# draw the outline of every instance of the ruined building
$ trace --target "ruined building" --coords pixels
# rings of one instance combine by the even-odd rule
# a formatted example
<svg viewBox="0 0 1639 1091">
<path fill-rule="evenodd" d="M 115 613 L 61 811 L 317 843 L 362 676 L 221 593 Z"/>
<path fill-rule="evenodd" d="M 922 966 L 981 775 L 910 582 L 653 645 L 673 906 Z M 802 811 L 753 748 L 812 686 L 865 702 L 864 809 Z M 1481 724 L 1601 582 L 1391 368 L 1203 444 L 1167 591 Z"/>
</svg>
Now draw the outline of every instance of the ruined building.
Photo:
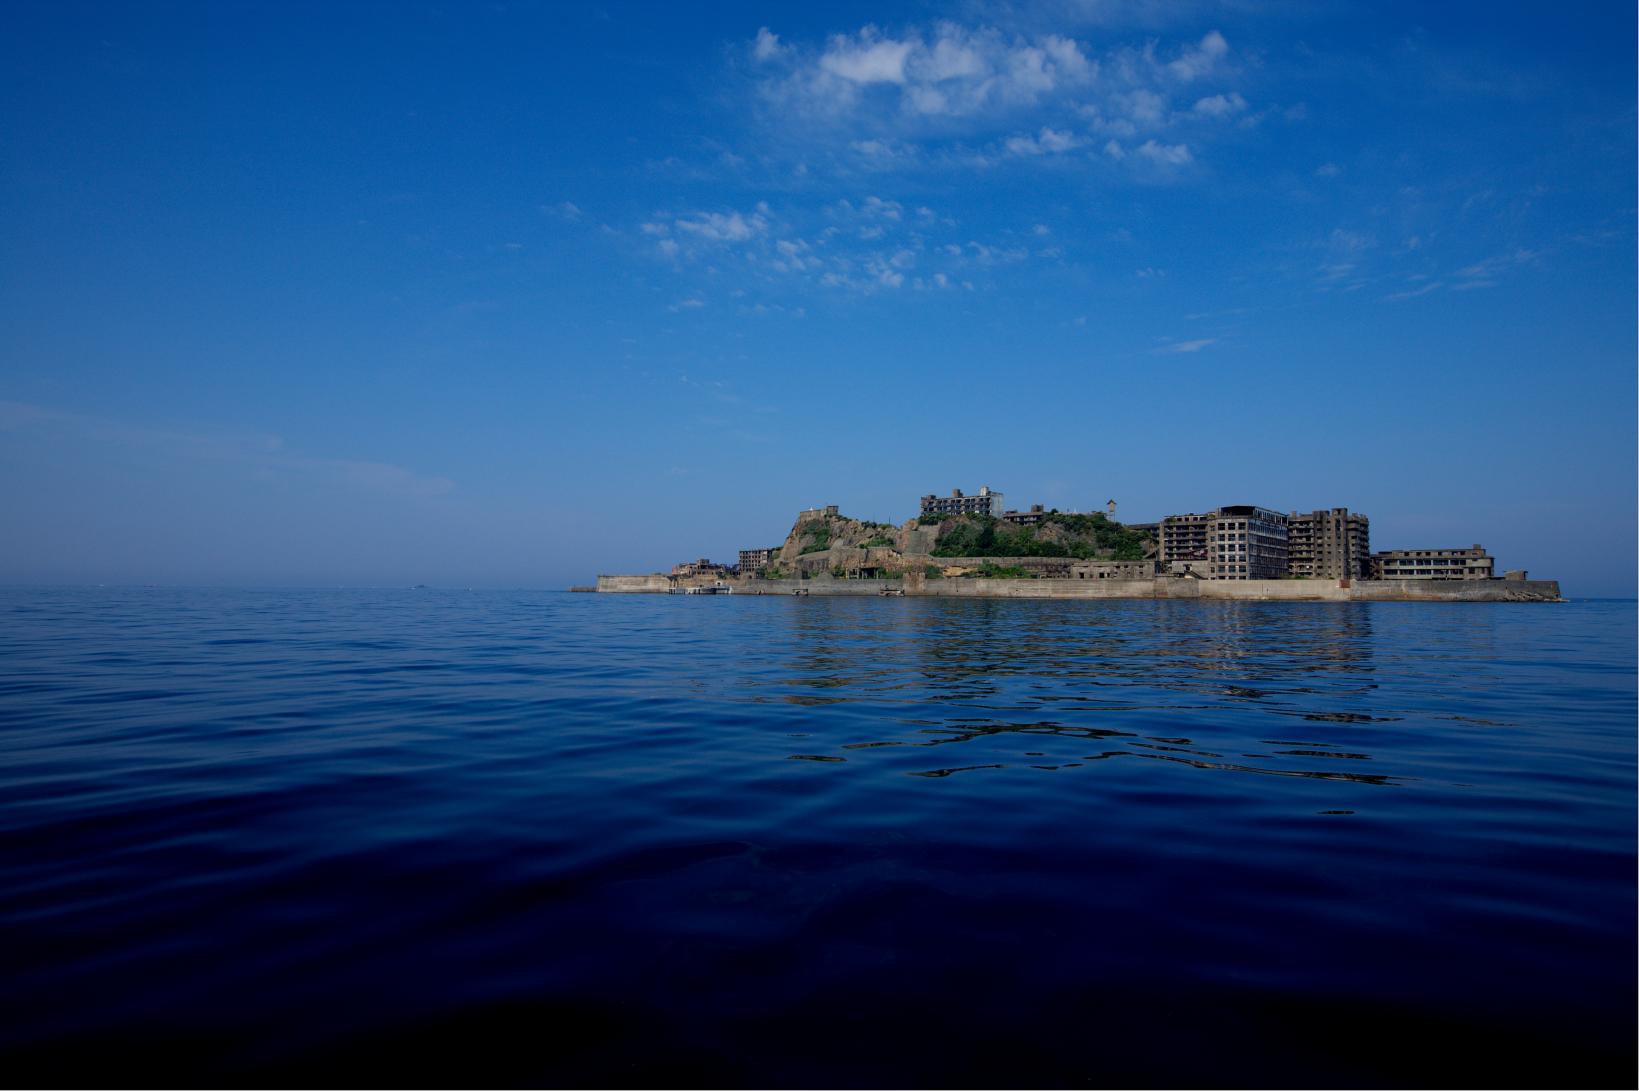
<svg viewBox="0 0 1639 1091">
<path fill-rule="evenodd" d="M 1371 561 L 1368 517 L 1362 514 L 1350 512 L 1345 507 L 1303 513 L 1293 512 L 1287 516 L 1289 574 L 1295 578 L 1344 579 L 1370 579 Z"/>
</svg>

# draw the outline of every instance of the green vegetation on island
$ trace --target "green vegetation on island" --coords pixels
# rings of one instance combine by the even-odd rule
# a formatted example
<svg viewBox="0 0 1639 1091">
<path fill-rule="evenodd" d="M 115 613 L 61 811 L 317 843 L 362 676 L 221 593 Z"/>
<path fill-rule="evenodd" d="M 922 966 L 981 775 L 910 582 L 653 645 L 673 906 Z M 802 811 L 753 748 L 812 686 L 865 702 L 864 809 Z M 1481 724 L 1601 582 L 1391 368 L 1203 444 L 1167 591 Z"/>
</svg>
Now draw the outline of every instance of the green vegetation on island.
<svg viewBox="0 0 1639 1091">
<path fill-rule="evenodd" d="M 1048 512 L 1037 525 L 1013 525 L 986 515 L 938 516 L 933 524 L 942 528 L 931 555 L 939 557 L 1064 557 L 1082 559 L 1141 560 L 1144 555 L 1143 538 L 1122 525 L 1111 521 L 1102 513 L 1078 514 Z"/>
<path fill-rule="evenodd" d="M 1154 554 L 1154 543 L 1102 513 L 1029 512 L 1024 519 L 971 514 L 926 514 L 898 526 L 846 517 L 833 507 L 802 512 L 779 550 L 757 574 L 763 578 L 895 578 L 910 572 L 923 578 L 1036 578 L 1068 575 L 1067 564 L 1078 561 L 1141 561 Z"/>
</svg>

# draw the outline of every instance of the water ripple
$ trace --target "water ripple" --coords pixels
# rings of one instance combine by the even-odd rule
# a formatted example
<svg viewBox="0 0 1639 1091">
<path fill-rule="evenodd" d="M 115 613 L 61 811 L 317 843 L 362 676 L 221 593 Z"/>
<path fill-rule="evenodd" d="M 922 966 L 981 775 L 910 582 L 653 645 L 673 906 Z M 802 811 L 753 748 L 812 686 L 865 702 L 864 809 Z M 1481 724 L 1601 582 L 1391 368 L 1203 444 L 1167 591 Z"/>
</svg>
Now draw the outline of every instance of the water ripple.
<svg viewBox="0 0 1639 1091">
<path fill-rule="evenodd" d="M 66 589 L 0 592 L 0 1056 L 21 1079 L 116 1082 L 153 1070 L 179 1081 L 398 1081 L 651 1083 L 1318 1083 L 1543 1079 L 1604 1083 L 1632 1066 L 1635 890 L 1634 604 L 1488 606 L 609 596 L 401 591 L 258 592 Z"/>
</svg>

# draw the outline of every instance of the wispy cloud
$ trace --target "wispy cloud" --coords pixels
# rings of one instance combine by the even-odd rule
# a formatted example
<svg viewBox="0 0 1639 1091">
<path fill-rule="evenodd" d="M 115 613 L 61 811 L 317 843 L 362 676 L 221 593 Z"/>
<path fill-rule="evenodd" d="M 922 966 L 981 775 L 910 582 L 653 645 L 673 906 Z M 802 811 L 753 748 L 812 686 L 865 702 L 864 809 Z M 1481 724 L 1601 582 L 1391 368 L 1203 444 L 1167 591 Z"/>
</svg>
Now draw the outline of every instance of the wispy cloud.
<svg viewBox="0 0 1639 1091">
<path fill-rule="evenodd" d="M 1218 338 L 1203 338 L 1169 343 L 1153 349 L 1152 354 L 1160 355 L 1175 354 L 1190 354 L 1198 352 L 1218 342 Z"/>
<path fill-rule="evenodd" d="M 1032 252 L 1018 241 L 994 242 L 962 237 L 955 221 L 926 206 L 912 206 L 874 194 L 835 200 L 817 209 L 797 207 L 788 212 L 763 202 L 748 211 L 720 210 L 658 213 L 637 225 L 634 235 L 680 271 L 697 270 L 732 283 L 737 295 L 756 285 L 772 290 L 797 288 L 835 290 L 864 294 L 898 290 L 976 290 L 982 285 L 975 273 L 1025 262 Z M 700 289 L 690 287 L 684 297 L 667 308 L 673 313 L 705 305 Z M 749 313 L 803 313 L 800 307 L 771 308 L 746 304 L 740 309 Z M 1032 229 L 1031 237 L 1041 238 L 1043 230 Z"/>
<path fill-rule="evenodd" d="M 1397 302 L 1412 299 L 1438 291 L 1444 284 L 1440 281 L 1432 281 L 1417 287 L 1389 293 L 1381 298 L 1386 302 Z"/>
<path fill-rule="evenodd" d="M 442 475 L 426 475 L 388 462 L 316 456 L 289 450 L 277 435 L 224 432 L 190 432 L 154 428 L 18 402 L 0 401 L 0 431 L 34 429 L 53 433 L 75 442 L 93 442 L 162 452 L 170 456 L 210 462 L 238 464 L 252 470 L 301 474 L 371 492 L 404 497 L 434 497 L 453 492 L 455 483 Z"/>
<path fill-rule="evenodd" d="M 1494 282 L 1500 274 L 1535 261 L 1540 256 L 1538 251 L 1520 248 L 1508 253 L 1497 255 L 1466 266 L 1458 270 L 1456 276 L 1470 283 L 1484 282 Z"/>
</svg>

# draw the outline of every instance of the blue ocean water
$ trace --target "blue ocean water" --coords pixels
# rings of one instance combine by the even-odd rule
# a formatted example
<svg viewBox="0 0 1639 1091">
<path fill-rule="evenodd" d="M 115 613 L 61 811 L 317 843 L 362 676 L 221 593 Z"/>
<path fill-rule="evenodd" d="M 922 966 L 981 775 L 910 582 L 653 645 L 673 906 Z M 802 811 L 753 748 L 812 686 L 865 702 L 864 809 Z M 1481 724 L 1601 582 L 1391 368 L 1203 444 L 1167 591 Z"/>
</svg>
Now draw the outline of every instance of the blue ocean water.
<svg viewBox="0 0 1639 1091">
<path fill-rule="evenodd" d="M 449 591 L 0 590 L 0 1058 L 16 1083 L 288 1081 L 778 1085 L 1362 1085 L 1631 1083 L 1635 1048 L 1635 604 L 1297 604 L 623 596 Z"/>
</svg>

